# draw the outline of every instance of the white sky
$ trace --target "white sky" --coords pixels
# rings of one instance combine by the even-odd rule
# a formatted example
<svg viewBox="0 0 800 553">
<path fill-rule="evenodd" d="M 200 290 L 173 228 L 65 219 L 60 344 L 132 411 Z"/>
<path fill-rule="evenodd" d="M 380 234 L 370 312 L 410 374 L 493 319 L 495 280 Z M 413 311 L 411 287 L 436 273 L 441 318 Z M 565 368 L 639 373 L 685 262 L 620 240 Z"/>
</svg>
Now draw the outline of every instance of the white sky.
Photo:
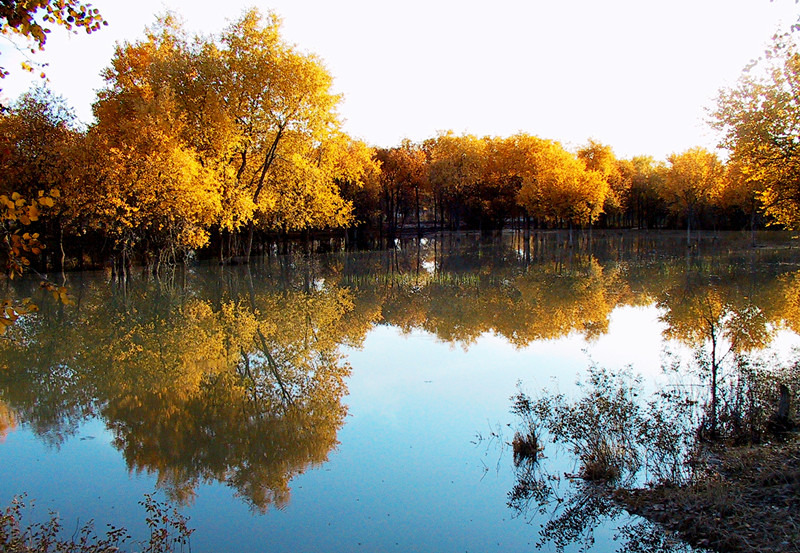
<svg viewBox="0 0 800 553">
<path fill-rule="evenodd" d="M 404 0 L 396 3 L 377 0 L 230 0 L 223 2 L 176 0 L 138 0 L 134 2 L 94 0 L 110 25 L 91 37 L 53 30 L 46 49 L 34 59 L 51 63 L 47 70 L 51 88 L 68 99 L 82 121 L 89 122 L 95 91 L 103 85 L 98 73 L 110 62 L 115 42 L 139 40 L 156 15 L 170 8 L 182 15 L 190 32 L 216 33 L 249 6 L 277 12 L 284 19 L 284 37 L 302 50 L 319 54 L 335 79 L 335 89 L 346 97 L 340 108 L 347 132 L 377 146 L 395 146 L 404 137 L 420 141 L 442 130 L 504 136 L 521 131 L 559 140 L 570 148 L 584 144 L 590 137 L 612 146 L 619 157 L 647 154 L 660 158 L 696 145 L 714 146 L 715 140 L 703 120 L 720 87 L 733 84 L 746 64 L 764 51 L 774 33 L 797 21 L 800 9 L 794 0 L 527 0 L 461 1 L 439 0 Z M 2 64 L 13 73 L 0 83 L 4 96 L 13 98 L 29 87 L 28 77 L 8 55 L 8 44 L 1 44 Z"/>
</svg>

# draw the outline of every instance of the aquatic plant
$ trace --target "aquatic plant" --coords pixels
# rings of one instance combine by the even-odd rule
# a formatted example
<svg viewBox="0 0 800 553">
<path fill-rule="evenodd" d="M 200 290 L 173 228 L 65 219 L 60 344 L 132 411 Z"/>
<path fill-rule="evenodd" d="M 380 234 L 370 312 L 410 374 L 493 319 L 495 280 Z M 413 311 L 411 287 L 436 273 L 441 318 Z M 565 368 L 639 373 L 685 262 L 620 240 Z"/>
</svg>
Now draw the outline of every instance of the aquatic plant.
<svg viewBox="0 0 800 553">
<path fill-rule="evenodd" d="M 150 531 L 150 539 L 145 542 L 131 542 L 132 538 L 124 527 L 109 526 L 103 538 L 95 532 L 93 520 L 88 522 L 79 528 L 68 538 L 64 537 L 62 521 L 56 512 L 50 511 L 48 520 L 42 522 L 27 523 L 25 519 L 34 502 L 26 502 L 26 495 L 14 497 L 11 502 L 0 514 L 0 551 L 12 553 L 117 553 L 125 550 L 146 553 L 172 553 L 190 550 L 189 539 L 194 530 L 188 527 L 188 518 L 179 513 L 176 509 L 158 501 L 146 493 L 140 504 L 145 508 L 147 525 Z"/>
</svg>

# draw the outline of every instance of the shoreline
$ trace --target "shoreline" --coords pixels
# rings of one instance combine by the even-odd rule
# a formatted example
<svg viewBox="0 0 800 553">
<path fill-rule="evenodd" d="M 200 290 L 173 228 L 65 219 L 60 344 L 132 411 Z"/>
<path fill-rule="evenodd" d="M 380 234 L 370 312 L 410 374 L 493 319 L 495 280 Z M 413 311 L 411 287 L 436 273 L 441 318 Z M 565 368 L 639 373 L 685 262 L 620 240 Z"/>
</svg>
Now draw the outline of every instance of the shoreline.
<svg viewBox="0 0 800 553">
<path fill-rule="evenodd" d="M 705 474 L 692 483 L 681 486 L 667 485 L 630 490 L 618 489 L 613 492 L 614 500 L 628 511 L 660 525 L 669 531 L 675 532 L 691 546 L 729 553 L 774 552 L 800 551 L 800 440 L 796 433 L 785 441 L 748 446 L 718 447 L 713 450 L 713 460 Z"/>
</svg>

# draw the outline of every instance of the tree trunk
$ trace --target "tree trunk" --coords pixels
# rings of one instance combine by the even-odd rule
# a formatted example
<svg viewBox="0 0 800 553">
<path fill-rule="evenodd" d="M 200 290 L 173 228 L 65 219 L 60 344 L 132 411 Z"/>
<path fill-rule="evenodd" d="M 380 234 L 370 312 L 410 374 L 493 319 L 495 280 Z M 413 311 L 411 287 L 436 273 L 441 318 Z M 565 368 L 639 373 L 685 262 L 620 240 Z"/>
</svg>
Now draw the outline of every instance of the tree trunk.
<svg viewBox="0 0 800 553">
<path fill-rule="evenodd" d="M 416 213 L 417 233 L 417 237 L 420 238 L 422 234 L 421 230 L 420 213 L 419 189 L 418 184 L 415 188 L 415 201 Z"/>
<path fill-rule="evenodd" d="M 253 242 L 254 232 L 254 222 L 251 220 L 248 226 L 248 236 L 245 254 L 245 263 L 249 264 L 251 255 Z"/>
</svg>

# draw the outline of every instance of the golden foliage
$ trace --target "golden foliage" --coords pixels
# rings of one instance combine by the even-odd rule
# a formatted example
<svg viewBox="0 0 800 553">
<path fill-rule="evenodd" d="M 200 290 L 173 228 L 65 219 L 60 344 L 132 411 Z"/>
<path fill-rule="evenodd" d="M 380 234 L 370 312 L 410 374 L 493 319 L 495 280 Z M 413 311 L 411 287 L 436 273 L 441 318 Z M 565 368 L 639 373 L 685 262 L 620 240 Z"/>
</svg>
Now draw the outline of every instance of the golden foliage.
<svg viewBox="0 0 800 553">
<path fill-rule="evenodd" d="M 741 195 L 748 204 L 760 203 L 765 213 L 775 223 L 793 229 L 800 225 L 800 194 L 797 183 L 800 173 L 800 157 L 797 146 L 797 137 L 800 130 L 800 109 L 797 99 L 800 94 L 800 54 L 794 37 L 777 35 L 772 48 L 754 70 L 745 74 L 736 86 L 720 93 L 712 121 L 715 127 L 723 132 L 723 146 L 730 150 L 736 176 L 734 183 L 743 189 Z"/>
<path fill-rule="evenodd" d="M 530 214 L 551 222 L 565 221 L 578 225 L 587 225 L 595 221 L 602 211 L 609 188 L 608 183 L 600 172 L 588 169 L 583 161 L 573 154 L 568 152 L 557 142 L 531 137 L 526 142 L 526 162 L 529 168 L 522 185 L 519 195 L 519 202 Z"/>
<path fill-rule="evenodd" d="M 107 25 L 97 9 L 91 7 L 90 3 L 83 3 L 76 0 L 8 0 L 0 3 L 0 34 L 12 38 L 16 36 L 21 37 L 34 43 L 38 50 L 43 50 L 50 30 L 49 25 L 61 26 L 70 31 L 76 32 L 81 27 L 88 35 L 100 29 L 101 25 Z M 33 67 L 30 61 L 22 61 L 22 68 L 28 71 L 33 71 Z M 9 72 L 0 66 L 0 78 L 7 76 Z M 30 52 L 35 53 L 35 49 L 31 47 Z M 41 15 L 41 22 L 36 19 Z"/>
</svg>

